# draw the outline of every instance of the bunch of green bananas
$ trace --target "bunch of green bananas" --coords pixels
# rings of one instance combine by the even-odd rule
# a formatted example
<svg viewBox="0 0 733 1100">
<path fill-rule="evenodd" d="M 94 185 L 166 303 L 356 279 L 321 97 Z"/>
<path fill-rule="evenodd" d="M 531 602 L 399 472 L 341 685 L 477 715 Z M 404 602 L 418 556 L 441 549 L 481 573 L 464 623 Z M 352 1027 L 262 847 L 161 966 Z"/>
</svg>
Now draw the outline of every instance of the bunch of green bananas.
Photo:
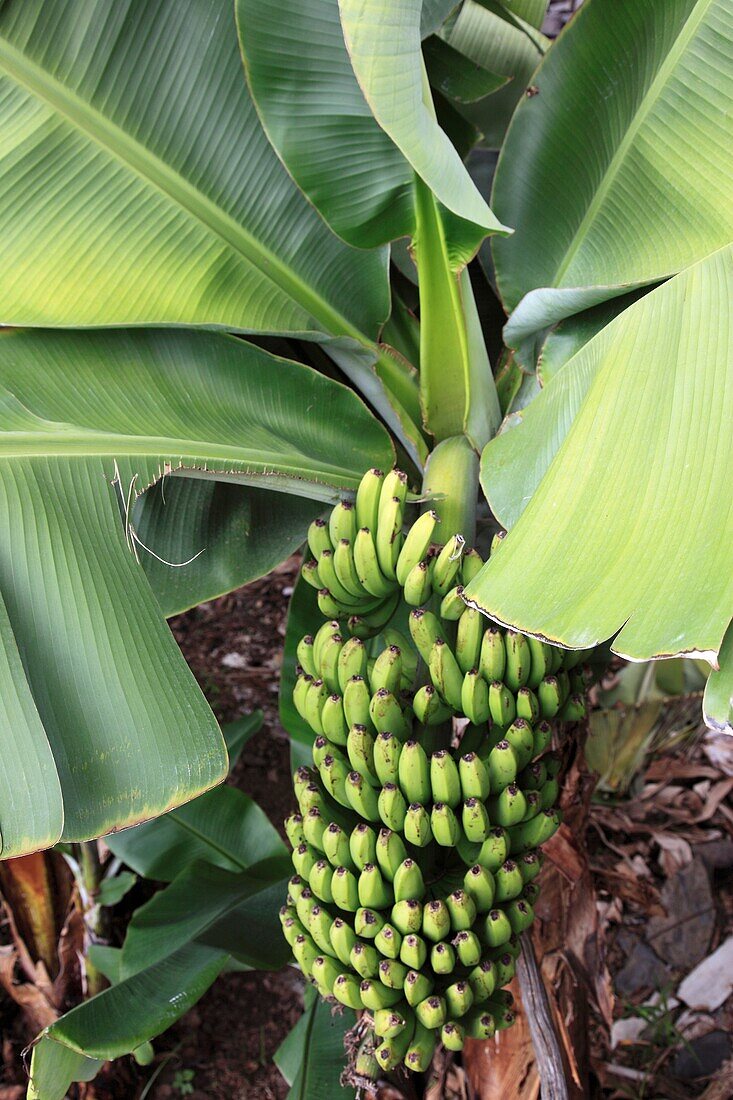
<svg viewBox="0 0 733 1100">
<path fill-rule="evenodd" d="M 317 520 L 308 534 L 315 561 L 304 564 L 303 575 L 319 587 L 319 606 L 329 620 L 297 646 L 299 668 L 293 698 L 298 712 L 314 731 L 313 768 L 299 768 L 293 779 L 299 809 L 285 821 L 295 870 L 280 920 L 296 960 L 324 996 L 371 1014 L 375 1033 L 374 1065 L 385 1072 L 402 1063 L 416 1072 L 427 1069 L 437 1042 L 459 1051 L 466 1037 L 487 1038 L 512 1022 L 511 995 L 501 988 L 513 978 L 519 935 L 531 924 L 541 860 L 538 848 L 557 830 L 558 757 L 552 750 L 553 720 L 578 720 L 585 711 L 583 674 L 576 669 L 581 656 L 490 625 L 461 599 L 463 589 L 484 563 L 456 534 L 441 547 L 433 543 L 438 517 L 427 511 L 403 533 L 407 481 L 402 473 L 370 470 L 363 479 L 354 505 L 341 501 L 327 522 Z M 410 636 L 388 624 L 399 609 Z"/>
</svg>

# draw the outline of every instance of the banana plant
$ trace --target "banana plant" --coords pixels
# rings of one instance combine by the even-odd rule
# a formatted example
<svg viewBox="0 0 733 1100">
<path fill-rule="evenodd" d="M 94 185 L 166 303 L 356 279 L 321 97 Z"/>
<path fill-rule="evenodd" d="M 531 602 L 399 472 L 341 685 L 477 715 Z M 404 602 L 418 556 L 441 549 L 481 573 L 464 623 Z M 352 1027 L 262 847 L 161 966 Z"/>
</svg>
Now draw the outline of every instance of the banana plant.
<svg viewBox="0 0 733 1100">
<path fill-rule="evenodd" d="M 486 545 L 498 522 L 508 532 L 501 549 L 466 586 L 464 599 L 497 622 L 572 650 L 606 641 L 633 661 L 680 656 L 709 662 L 705 720 L 730 729 L 733 671 L 730 357 L 731 208 L 727 195 L 731 150 L 726 131 L 733 91 L 725 65 L 733 24 L 726 0 L 589 0 L 553 45 L 540 34 L 544 5 L 533 0 L 266 0 L 1 0 L 0 25 L 0 512 L 1 837 L 4 858 L 130 826 L 181 805 L 223 780 L 228 765 L 222 734 L 166 627 L 165 617 L 261 576 L 301 544 L 312 520 L 339 499 L 353 500 L 365 468 L 405 468 L 412 496 L 429 497 L 448 528 Z"/>
</svg>

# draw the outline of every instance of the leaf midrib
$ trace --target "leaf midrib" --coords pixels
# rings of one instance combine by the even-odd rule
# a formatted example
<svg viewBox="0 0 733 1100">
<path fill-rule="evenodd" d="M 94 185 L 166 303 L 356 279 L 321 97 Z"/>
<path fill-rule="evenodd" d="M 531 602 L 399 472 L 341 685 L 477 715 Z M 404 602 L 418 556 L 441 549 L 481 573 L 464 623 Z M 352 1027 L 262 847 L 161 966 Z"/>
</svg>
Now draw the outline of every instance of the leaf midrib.
<svg viewBox="0 0 733 1100">
<path fill-rule="evenodd" d="M 666 55 L 639 106 L 623 138 L 608 165 L 601 181 L 572 239 L 553 280 L 553 285 L 558 287 L 583 242 L 588 225 L 592 222 L 610 190 L 631 146 L 644 122 L 659 98 L 670 73 L 674 70 L 696 32 L 713 0 L 697 0 L 697 3 L 676 40 L 674 46 Z"/>
<path fill-rule="evenodd" d="M 10 78 L 47 104 L 87 138 L 95 143 L 182 209 L 258 270 L 262 277 L 279 287 L 321 324 L 326 333 L 349 336 L 372 349 L 372 342 L 336 310 L 319 296 L 272 252 L 266 251 L 261 242 L 146 147 L 36 64 L 0 35 L 0 69 L 4 69 Z"/>
</svg>

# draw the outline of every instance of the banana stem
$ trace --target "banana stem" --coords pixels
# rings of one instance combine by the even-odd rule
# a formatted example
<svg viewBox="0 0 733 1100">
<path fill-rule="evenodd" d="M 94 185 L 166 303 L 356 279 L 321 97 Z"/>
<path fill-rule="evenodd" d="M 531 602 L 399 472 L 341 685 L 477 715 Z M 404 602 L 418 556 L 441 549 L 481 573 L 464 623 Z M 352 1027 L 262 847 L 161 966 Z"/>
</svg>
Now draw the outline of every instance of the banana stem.
<svg viewBox="0 0 733 1100">
<path fill-rule="evenodd" d="M 80 870 L 80 883 L 84 913 L 85 937 L 84 958 L 83 962 L 89 996 L 94 996 L 105 988 L 107 983 L 103 975 L 90 960 L 88 950 L 91 945 L 105 939 L 106 927 L 106 915 L 103 908 L 96 902 L 102 875 L 102 871 L 97 841 L 86 841 L 74 846 Z"/>
<path fill-rule="evenodd" d="M 472 546 L 475 540 L 478 491 L 479 459 L 465 436 L 454 436 L 439 443 L 431 453 L 426 464 L 423 482 L 423 493 L 430 494 L 431 498 L 425 506 L 438 512 L 441 522 L 438 538 L 445 543 L 453 534 L 462 534 L 467 546 Z"/>
</svg>

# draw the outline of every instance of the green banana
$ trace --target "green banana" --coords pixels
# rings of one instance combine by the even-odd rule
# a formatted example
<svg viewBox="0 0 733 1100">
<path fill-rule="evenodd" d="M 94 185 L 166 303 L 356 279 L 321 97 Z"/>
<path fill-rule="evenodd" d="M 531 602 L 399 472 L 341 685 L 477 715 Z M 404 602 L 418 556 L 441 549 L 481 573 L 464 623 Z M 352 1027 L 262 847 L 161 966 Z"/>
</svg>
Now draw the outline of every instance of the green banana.
<svg viewBox="0 0 733 1100">
<path fill-rule="evenodd" d="M 349 728 L 356 726 L 363 726 L 370 730 L 374 729 L 370 714 L 371 695 L 366 680 L 361 675 L 350 677 L 345 686 L 343 698 L 343 709 L 346 722 Z"/>
<path fill-rule="evenodd" d="M 538 686 L 537 692 L 541 713 L 543 718 L 547 719 L 555 717 L 561 708 L 562 702 L 562 694 L 560 684 L 556 676 L 551 675 L 544 678 Z"/>
<path fill-rule="evenodd" d="M 367 978 L 362 981 L 360 988 L 361 997 L 364 1006 L 372 1011 L 393 1006 L 399 1003 L 402 999 L 401 989 L 391 989 L 376 978 Z"/>
<path fill-rule="evenodd" d="M 407 857 L 396 870 L 393 882 L 394 900 L 398 902 L 410 899 L 421 900 L 425 893 L 425 886 L 423 876 L 419 866 L 415 861 Z"/>
<path fill-rule="evenodd" d="M 444 994 L 447 1006 L 447 1010 L 451 1017 L 456 1018 L 463 1017 L 469 1010 L 473 1004 L 474 998 L 473 992 L 468 981 L 462 980 L 453 983 L 446 988 Z"/>
<path fill-rule="evenodd" d="M 525 791 L 526 810 L 522 820 L 525 821 L 535 816 L 543 807 L 540 793 L 536 791 Z M 548 795 L 548 809 L 550 804 L 549 800 L 551 792 Z"/>
<path fill-rule="evenodd" d="M 458 621 L 466 610 L 467 606 L 462 597 L 464 589 L 463 585 L 457 585 L 449 590 L 443 597 L 440 607 L 440 618 L 446 621 Z"/>
<path fill-rule="evenodd" d="M 484 631 L 479 658 L 479 670 L 487 683 L 502 682 L 506 667 L 506 651 L 502 632 L 495 628 L 489 628 Z"/>
<path fill-rule="evenodd" d="M 381 790 L 378 797 L 378 811 L 380 819 L 387 828 L 395 832 L 403 831 L 407 813 L 407 804 L 399 787 L 392 783 L 386 783 Z"/>
<path fill-rule="evenodd" d="M 503 986 L 509 983 L 515 975 L 516 969 L 513 957 L 510 953 L 504 951 L 495 961 L 497 976 L 497 982 L 499 986 Z"/>
<path fill-rule="evenodd" d="M 515 783 L 511 783 L 498 794 L 490 799 L 487 805 L 492 821 L 503 827 L 507 828 L 514 826 L 523 821 L 527 808 L 526 799 L 523 793 Z"/>
<path fill-rule="evenodd" d="M 402 709 L 395 695 L 384 689 L 379 689 L 371 698 L 369 711 L 371 720 L 378 732 L 391 732 L 403 742 L 409 737 L 411 724 L 406 714 Z"/>
<path fill-rule="evenodd" d="M 407 935 L 403 938 L 400 950 L 400 960 L 412 970 L 420 970 L 425 964 L 427 957 L 427 948 L 424 940 L 418 935 L 412 933 Z"/>
<path fill-rule="evenodd" d="M 381 487 L 379 503 L 379 511 L 386 507 L 391 499 L 395 497 L 399 499 L 401 504 L 405 503 L 407 495 L 408 481 L 406 474 L 394 466 L 386 475 Z"/>
<path fill-rule="evenodd" d="M 352 949 L 350 959 L 351 965 L 361 979 L 377 977 L 380 958 L 379 952 L 373 944 L 357 940 Z"/>
<path fill-rule="evenodd" d="M 509 921 L 505 913 L 502 909 L 491 909 L 486 916 L 483 927 L 484 937 L 486 943 L 491 947 L 499 947 L 506 943 L 511 937 L 512 933 L 512 929 Z"/>
<path fill-rule="evenodd" d="M 370 908 L 383 909 L 394 901 L 392 888 L 384 879 L 378 866 L 370 863 L 364 866 L 358 880 L 358 891 L 360 904 Z"/>
<path fill-rule="evenodd" d="M 453 1052 L 459 1052 L 463 1050 L 465 1039 L 465 1029 L 456 1021 L 448 1021 L 443 1026 L 441 1030 L 441 1041 L 446 1049 Z"/>
<path fill-rule="evenodd" d="M 455 847 L 461 835 L 461 828 L 453 809 L 446 803 L 437 802 L 433 804 L 430 818 L 432 835 L 437 844 L 442 847 L 451 848 Z"/>
<path fill-rule="evenodd" d="M 463 801 L 462 818 L 463 830 L 468 840 L 474 842 L 483 842 L 489 834 L 491 823 L 486 807 L 480 799 L 474 798 L 468 798 Z"/>
<path fill-rule="evenodd" d="M 526 720 L 531 724 L 535 723 L 539 720 L 540 714 L 540 707 L 538 698 L 530 688 L 526 687 L 522 687 L 517 693 L 516 698 L 516 706 L 517 716 Z"/>
<path fill-rule="evenodd" d="M 439 725 L 448 720 L 454 714 L 454 710 L 442 701 L 438 693 L 431 683 L 419 688 L 414 697 L 412 705 L 417 721 L 424 725 L 429 726 Z"/>
<path fill-rule="evenodd" d="M 534 750 L 534 740 L 532 728 L 524 718 L 517 718 L 505 731 L 503 737 L 511 745 L 517 760 L 517 767 L 520 772 L 531 762 Z"/>
<path fill-rule="evenodd" d="M 330 795 L 340 804 L 348 808 L 353 806 L 353 800 L 347 789 L 347 784 L 350 774 L 348 765 L 340 754 L 336 757 L 335 750 L 325 756 L 319 770 L 322 782 Z"/>
<path fill-rule="evenodd" d="M 546 810 L 551 810 L 554 806 L 559 796 L 559 783 L 557 779 L 551 778 L 546 781 L 540 793 L 540 802 L 539 809 Z"/>
<path fill-rule="evenodd" d="M 428 666 L 433 685 L 438 691 L 443 701 L 456 710 L 460 710 L 462 703 L 462 695 L 463 675 L 451 647 L 439 638 L 432 647 L 428 661 Z"/>
<path fill-rule="evenodd" d="M 290 814 L 285 820 L 284 825 L 285 831 L 292 848 L 296 848 L 299 844 L 304 842 L 303 821 L 302 815 L 298 812 Z"/>
<path fill-rule="evenodd" d="M 415 1006 L 415 1014 L 419 1022 L 426 1028 L 434 1030 L 440 1029 L 446 1021 L 447 1013 L 445 1001 L 443 997 L 435 995 L 431 995 Z"/>
<path fill-rule="evenodd" d="M 376 862 L 376 855 L 377 835 L 376 831 L 364 822 L 360 822 L 352 831 L 349 838 L 349 843 L 351 858 L 355 866 L 361 871 L 366 864 Z"/>
<path fill-rule="evenodd" d="M 389 988 L 402 990 L 404 986 L 404 981 L 408 971 L 407 967 L 396 959 L 390 958 L 384 958 L 379 964 L 378 974 L 380 981 Z"/>
<path fill-rule="evenodd" d="M 484 866 L 476 864 L 467 871 L 464 880 L 464 887 L 466 892 L 473 900 L 478 913 L 488 912 L 493 905 L 495 893 L 495 885 L 492 873 Z"/>
<path fill-rule="evenodd" d="M 498 903 L 514 899 L 520 895 L 525 885 L 519 867 L 513 860 L 509 859 L 496 872 L 494 877 L 496 889 L 495 898 Z"/>
<path fill-rule="evenodd" d="M 450 916 L 452 930 L 456 932 L 461 931 L 468 931 L 476 921 L 477 913 L 477 907 L 471 894 L 461 889 L 457 889 L 447 896 L 445 900 Z"/>
<path fill-rule="evenodd" d="M 407 856 L 407 850 L 399 834 L 385 827 L 381 829 L 378 835 L 376 846 L 376 853 L 377 861 L 384 875 L 390 882 L 394 881 L 398 869 Z"/>
<path fill-rule="evenodd" d="M 333 867 L 338 867 L 342 866 L 353 871 L 354 865 L 350 852 L 348 836 L 336 822 L 330 822 L 323 834 L 322 841 L 324 853 Z"/>
<path fill-rule="evenodd" d="M 335 545 L 333 553 L 333 564 L 336 576 L 341 586 L 349 593 L 351 600 L 367 600 L 371 594 L 368 593 L 360 582 L 354 559 L 352 548 L 353 538 L 344 537 Z"/>
<path fill-rule="evenodd" d="M 423 972 L 416 970 L 410 970 L 406 976 L 403 991 L 408 1004 L 413 1008 L 426 999 L 431 993 L 434 987 L 433 981 Z"/>
<path fill-rule="evenodd" d="M 475 965 L 469 975 L 469 981 L 476 1003 L 482 1003 L 489 999 L 493 994 L 497 984 L 496 966 L 491 958 L 485 958 Z"/>
<path fill-rule="evenodd" d="M 446 903 L 440 899 L 435 899 L 426 903 L 423 908 L 422 931 L 423 937 L 435 943 L 445 939 L 451 930 L 451 917 Z"/>
<path fill-rule="evenodd" d="M 338 662 L 338 690 L 343 694 L 349 681 L 353 677 L 365 677 L 367 669 L 367 651 L 363 641 L 354 637 L 345 642 L 340 650 Z"/>
<path fill-rule="evenodd" d="M 352 540 L 356 532 L 356 510 L 354 504 L 348 500 L 340 500 L 333 508 L 330 514 L 328 524 L 330 541 L 334 549 L 341 539 Z"/>
<path fill-rule="evenodd" d="M 288 884 L 288 895 L 295 905 L 300 897 L 306 886 L 301 877 L 296 875 L 289 879 Z"/>
<path fill-rule="evenodd" d="M 368 907 L 360 907 L 356 912 L 354 924 L 354 930 L 358 937 L 373 940 L 384 925 L 386 923 L 384 917 L 373 909 Z"/>
<path fill-rule="evenodd" d="M 518 764 L 516 754 L 508 740 L 502 739 L 492 748 L 487 761 L 491 792 L 498 793 L 514 782 L 518 773 Z"/>
<path fill-rule="evenodd" d="M 320 554 L 325 550 L 332 550 L 333 548 L 329 533 L 328 522 L 320 518 L 316 518 L 309 526 L 307 537 L 308 545 L 313 556 L 317 560 Z"/>
<path fill-rule="evenodd" d="M 494 723 L 502 728 L 508 726 L 516 718 L 516 707 L 515 698 L 504 683 L 499 681 L 494 681 L 489 686 L 489 702 L 491 717 Z"/>
<path fill-rule="evenodd" d="M 432 649 L 436 641 L 442 638 L 440 622 L 433 613 L 423 608 L 417 608 L 410 613 L 408 622 L 411 636 L 415 646 L 423 660 L 428 664 Z"/>
<path fill-rule="evenodd" d="M 382 575 L 389 580 L 396 584 L 396 566 L 402 543 L 403 500 L 396 496 L 385 499 L 383 486 L 378 523 L 374 538 L 378 562 Z"/>
<path fill-rule="evenodd" d="M 433 798 L 437 802 L 444 803 L 454 809 L 462 801 L 462 790 L 458 767 L 453 757 L 446 749 L 432 753 L 430 764 L 430 780 Z"/>
<path fill-rule="evenodd" d="M 483 567 L 484 563 L 480 553 L 474 548 L 469 548 L 464 550 L 461 568 L 462 583 L 466 586 L 476 577 Z"/>
<path fill-rule="evenodd" d="M 318 806 L 312 805 L 304 815 L 304 834 L 307 842 L 321 851 L 323 850 L 323 835 L 325 831 L 327 823 Z"/>
<path fill-rule="evenodd" d="M 335 956 L 335 951 L 332 946 L 330 938 L 331 927 L 333 922 L 328 912 L 316 903 L 311 909 L 307 927 L 313 940 L 319 948 L 320 952 L 324 952 Z"/>
<path fill-rule="evenodd" d="M 355 1010 L 359 1010 L 365 1007 L 362 1001 L 360 993 L 360 984 L 358 978 L 352 974 L 344 973 L 337 978 L 334 984 L 332 991 L 333 996 L 343 1005 Z"/>
<path fill-rule="evenodd" d="M 383 957 L 396 960 L 399 956 L 402 943 L 402 936 L 391 924 L 385 924 L 375 938 L 375 946 Z"/>
<path fill-rule="evenodd" d="M 536 878 L 540 871 L 542 866 L 542 854 L 538 851 L 528 851 L 521 856 L 517 862 L 525 885 L 531 882 Z"/>
<path fill-rule="evenodd" d="M 293 692 L 293 701 L 297 711 L 302 719 L 306 720 L 305 701 L 309 689 L 314 677 L 309 674 L 300 674 L 297 677 Z"/>
<path fill-rule="evenodd" d="M 340 625 L 337 619 L 332 618 L 321 626 L 313 637 L 313 658 L 318 669 L 320 662 L 321 648 L 333 633 L 338 633 L 340 629 Z"/>
<path fill-rule="evenodd" d="M 333 693 L 325 699 L 320 714 L 320 718 L 325 737 L 334 745 L 345 746 L 347 742 L 348 730 L 343 708 L 343 702 L 340 695 Z"/>
<path fill-rule="evenodd" d="M 376 468 L 371 468 L 363 476 L 358 487 L 355 500 L 356 522 L 358 527 L 368 527 L 375 530 L 378 521 L 380 497 L 384 479 L 384 475 L 382 471 Z"/>
<path fill-rule="evenodd" d="M 374 665 L 369 674 L 369 682 L 372 693 L 384 689 L 394 694 L 399 693 L 402 675 L 402 656 L 400 647 L 393 645 L 385 648 L 376 659 Z"/>
<path fill-rule="evenodd" d="M 311 973 L 314 961 L 319 955 L 318 949 L 311 937 L 305 934 L 301 934 L 296 937 L 292 946 L 293 955 L 304 974 L 308 975 Z"/>
<path fill-rule="evenodd" d="M 318 572 L 316 559 L 311 559 L 303 563 L 301 570 L 301 575 L 306 582 L 312 587 L 319 591 L 323 586 L 323 582 Z"/>
<path fill-rule="evenodd" d="M 540 756 L 550 748 L 552 743 L 552 729 L 547 721 L 540 721 L 534 728 L 533 756 Z"/>
<path fill-rule="evenodd" d="M 406 800 L 408 804 L 413 802 L 428 803 L 432 795 L 430 780 L 430 765 L 425 751 L 420 743 L 414 740 L 409 740 L 404 743 L 399 759 L 398 770 L 398 781 Z"/>
<path fill-rule="evenodd" d="M 586 716 L 586 706 L 584 696 L 576 693 L 569 696 L 560 710 L 559 715 L 560 720 L 567 722 L 574 722 L 579 721 Z"/>
<path fill-rule="evenodd" d="M 326 990 L 326 996 L 331 996 L 336 979 L 344 972 L 330 956 L 326 955 L 319 955 L 314 959 L 311 971 L 311 974 L 318 986 Z"/>
<path fill-rule="evenodd" d="M 519 785 L 525 792 L 541 790 L 547 779 L 547 772 L 545 764 L 539 760 L 535 760 L 526 766 L 523 770 L 517 777 L 517 781 Z"/>
<path fill-rule="evenodd" d="M 364 725 L 355 725 L 350 728 L 347 737 L 347 748 L 348 758 L 352 769 L 359 772 L 372 786 L 377 786 L 379 782 L 376 771 L 374 758 L 375 738 Z"/>
<path fill-rule="evenodd" d="M 523 822 L 508 829 L 510 848 L 512 855 L 520 854 L 527 850 L 539 847 L 552 836 L 559 826 L 561 818 L 558 810 L 543 810 L 528 822 Z"/>
<path fill-rule="evenodd" d="M 492 1038 L 495 1034 L 496 1028 L 494 1017 L 490 1012 L 477 1010 L 468 1014 L 465 1018 L 465 1036 L 471 1038 L 485 1041 Z"/>
<path fill-rule="evenodd" d="M 422 514 L 411 527 L 405 539 L 396 564 L 396 578 L 398 583 L 404 587 L 406 583 L 406 579 L 412 569 L 425 558 L 431 543 L 434 530 L 436 525 L 439 521 L 437 513 L 431 510 Z"/>
<path fill-rule="evenodd" d="M 518 898 L 513 900 L 504 908 L 513 930 L 517 935 L 529 928 L 533 921 L 534 917 L 534 912 L 530 903 L 526 899 Z"/>
<path fill-rule="evenodd" d="M 471 607 L 466 607 L 458 622 L 455 650 L 455 654 L 459 667 L 464 674 L 478 669 L 482 644 L 483 632 L 483 618 L 480 612 Z M 488 716 L 488 712 L 485 718 L 477 721 L 485 721 Z"/>
<path fill-rule="evenodd" d="M 403 1060 L 407 1053 L 414 1029 L 409 1027 L 395 1037 L 383 1039 L 380 1045 L 376 1048 L 375 1057 L 381 1069 L 385 1072 L 389 1072 L 395 1069 Z"/>
<path fill-rule="evenodd" d="M 395 784 L 398 777 L 398 767 L 402 746 L 400 740 L 388 731 L 377 735 L 374 745 L 374 768 L 381 785 L 389 783 Z"/>
<path fill-rule="evenodd" d="M 384 641 L 386 645 L 397 645 L 401 651 L 403 666 L 403 684 L 407 689 L 411 686 L 417 673 L 419 658 L 412 645 L 409 637 L 393 627 L 387 627 L 383 632 Z"/>
<path fill-rule="evenodd" d="M 355 933 L 349 924 L 338 916 L 334 921 L 331 928 L 331 942 L 337 958 L 346 966 L 350 966 L 350 957 L 351 951 L 357 941 Z"/>
<path fill-rule="evenodd" d="M 417 847 L 422 848 L 429 844 L 432 837 L 430 821 L 430 815 L 423 805 L 415 802 L 408 806 L 404 819 L 402 830 L 406 841 Z"/>
<path fill-rule="evenodd" d="M 333 899 L 331 887 L 331 882 L 333 874 L 333 869 L 329 862 L 324 859 L 320 859 L 313 866 L 308 876 L 309 884 L 311 890 L 321 901 L 327 904 L 331 903 Z"/>
<path fill-rule="evenodd" d="M 322 587 L 328 590 L 335 601 L 340 605 L 353 610 L 359 606 L 371 606 L 376 598 L 366 591 L 360 585 L 360 595 L 354 596 L 340 581 L 336 572 L 334 561 L 334 551 L 324 549 L 318 557 L 318 573 L 322 583 Z"/>
<path fill-rule="evenodd" d="M 342 866 L 335 869 L 331 882 L 331 889 L 334 903 L 342 910 L 346 912 L 355 912 L 359 907 L 358 885 L 356 877 L 352 871 Z"/>
<path fill-rule="evenodd" d="M 500 866 L 504 863 L 509 853 L 509 841 L 507 832 L 501 826 L 495 826 L 490 831 L 489 835 L 482 845 L 477 857 L 477 861 L 480 865 L 493 873 Z"/>
<path fill-rule="evenodd" d="M 404 936 L 420 933 L 422 925 L 422 906 L 419 900 L 413 899 L 407 899 L 395 903 L 391 911 L 390 923 Z"/>
<path fill-rule="evenodd" d="M 314 656 L 314 643 L 312 635 L 305 635 L 298 643 L 296 651 L 297 662 L 307 674 L 312 677 L 316 677 L 316 666 Z"/>
<path fill-rule="evenodd" d="M 551 673 L 553 669 L 553 647 L 548 644 L 528 635 L 527 642 L 530 652 L 530 672 L 527 681 L 527 685 L 531 690 L 536 690 L 543 678 Z"/>
<path fill-rule="evenodd" d="M 433 585 L 435 592 L 442 596 L 446 594 L 452 586 L 461 566 L 462 553 L 466 542 L 461 535 L 457 534 L 451 537 L 443 547 L 435 560 L 433 575 Z"/>
<path fill-rule="evenodd" d="M 296 872 L 299 876 L 305 879 L 309 879 L 310 872 L 312 868 L 318 860 L 318 853 L 308 843 L 304 842 L 292 851 L 292 862 Z"/>
<path fill-rule="evenodd" d="M 476 753 L 467 753 L 460 758 L 459 765 L 459 775 L 462 794 L 464 799 L 477 798 L 482 801 L 489 797 L 491 786 L 489 766 L 481 760 Z"/>
<path fill-rule="evenodd" d="M 461 692 L 461 709 L 471 722 L 478 725 L 486 722 L 490 717 L 489 690 L 487 683 L 479 673 L 474 668 L 466 672 L 463 680 Z"/>
<path fill-rule="evenodd" d="M 530 648 L 526 636 L 516 631 L 509 629 L 505 634 L 506 664 L 504 680 L 510 690 L 516 692 L 521 687 L 526 685 L 530 677 L 531 657 Z"/>
<path fill-rule="evenodd" d="M 378 797 L 375 790 L 359 772 L 353 770 L 347 774 L 345 781 L 346 796 L 352 808 L 362 817 L 368 821 L 376 822 L 380 820 L 378 805 Z"/>
<path fill-rule="evenodd" d="M 424 560 L 415 564 L 406 577 L 403 590 L 403 597 L 406 603 L 412 607 L 419 607 L 430 599 L 432 592 L 432 573 L 433 569 L 432 562 Z"/>
<path fill-rule="evenodd" d="M 404 1030 L 412 1020 L 412 1013 L 404 1006 L 374 1010 L 374 1030 L 376 1035 L 383 1038 L 393 1038 Z"/>
<path fill-rule="evenodd" d="M 458 933 L 453 942 L 460 964 L 465 967 L 471 968 L 479 963 L 481 955 L 481 944 L 479 939 L 475 932 L 470 930 L 466 930 Z"/>
<path fill-rule="evenodd" d="M 435 1049 L 437 1041 L 435 1030 L 424 1027 L 420 1022 L 416 1021 L 413 1035 L 404 1058 L 404 1065 L 413 1072 L 420 1073 L 425 1071 L 429 1068 Z"/>
<path fill-rule="evenodd" d="M 296 937 L 307 934 L 305 929 L 296 916 L 286 918 L 282 923 L 283 933 L 286 940 L 292 949 Z"/>
<path fill-rule="evenodd" d="M 320 714 L 329 692 L 323 680 L 317 679 L 311 681 L 304 701 L 305 719 L 317 735 L 324 735 Z"/>
<path fill-rule="evenodd" d="M 391 594 L 394 590 L 394 582 L 385 576 L 380 567 L 377 551 L 371 529 L 364 525 L 357 533 L 353 545 L 353 556 L 358 579 L 366 592 L 375 597 L 383 598 Z"/>
<path fill-rule="evenodd" d="M 501 547 L 503 541 L 507 536 L 507 532 L 500 528 L 493 537 L 490 547 L 490 555 L 495 554 Z"/>
</svg>

